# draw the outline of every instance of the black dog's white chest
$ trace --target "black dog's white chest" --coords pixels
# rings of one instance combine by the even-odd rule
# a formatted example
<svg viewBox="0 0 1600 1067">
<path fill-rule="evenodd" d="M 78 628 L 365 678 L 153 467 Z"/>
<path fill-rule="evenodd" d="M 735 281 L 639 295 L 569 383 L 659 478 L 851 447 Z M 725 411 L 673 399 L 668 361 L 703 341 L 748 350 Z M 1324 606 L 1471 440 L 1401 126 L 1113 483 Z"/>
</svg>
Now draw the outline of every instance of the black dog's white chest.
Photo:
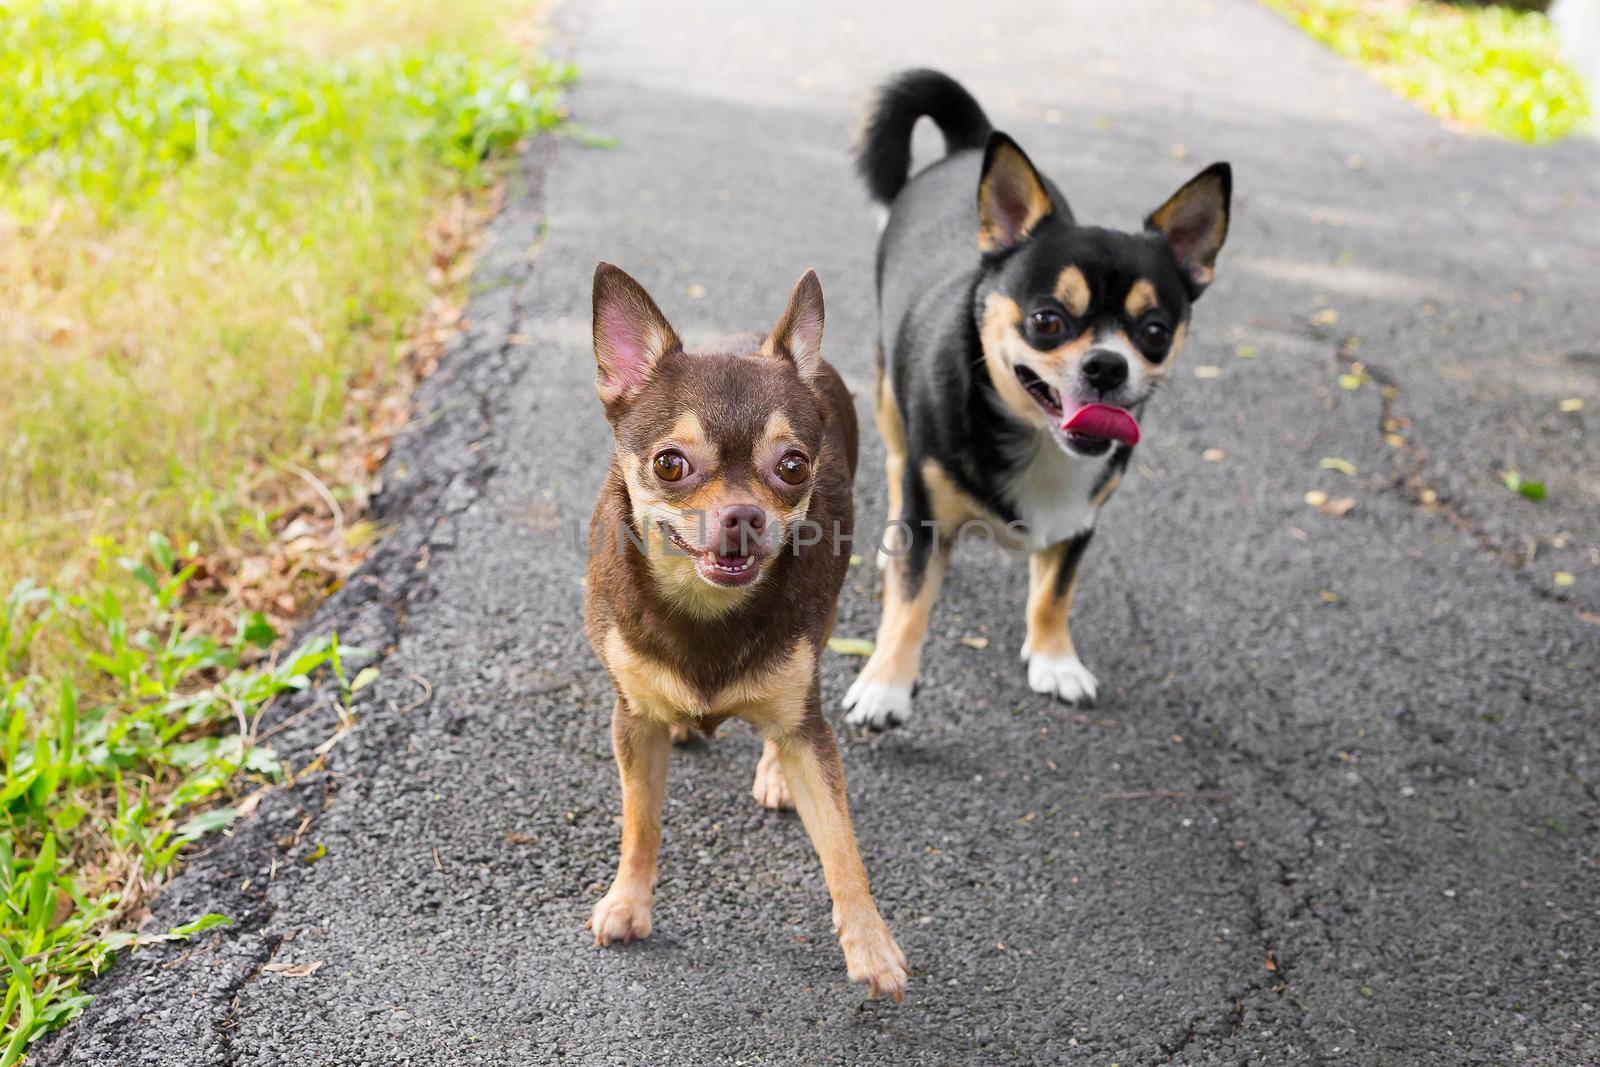
<svg viewBox="0 0 1600 1067">
<path fill-rule="evenodd" d="M 1038 551 L 1082 533 L 1093 526 L 1097 512 L 1094 497 L 1106 479 L 1115 449 L 1098 458 L 1069 455 L 1050 435 L 1040 433 L 1030 456 L 1022 457 L 1006 479 L 1005 489 L 1021 529 L 1022 538 L 1028 551 Z"/>
</svg>

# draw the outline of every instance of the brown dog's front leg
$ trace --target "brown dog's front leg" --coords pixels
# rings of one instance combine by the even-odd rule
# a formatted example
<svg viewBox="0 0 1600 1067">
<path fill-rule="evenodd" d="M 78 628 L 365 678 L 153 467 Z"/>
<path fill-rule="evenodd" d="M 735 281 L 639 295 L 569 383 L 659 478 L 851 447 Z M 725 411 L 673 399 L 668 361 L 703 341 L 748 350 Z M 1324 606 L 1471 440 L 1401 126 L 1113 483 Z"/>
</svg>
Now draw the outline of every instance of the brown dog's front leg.
<svg viewBox="0 0 1600 1067">
<path fill-rule="evenodd" d="M 648 937 L 651 931 L 651 909 L 661 835 L 661 818 L 671 743 L 669 727 L 653 719 L 633 713 L 621 696 L 614 707 L 612 725 L 613 745 L 621 776 L 623 809 L 623 827 L 619 867 L 611 888 L 596 905 L 588 923 L 597 945 L 606 946 L 614 941 L 627 942 Z"/>
<path fill-rule="evenodd" d="M 907 978 L 906 960 L 874 904 L 853 833 L 846 799 L 844 775 L 833 733 L 814 707 L 796 731 L 776 740 L 782 771 L 795 805 L 821 862 L 832 900 L 834 925 L 844 953 L 850 980 L 866 983 L 871 996 L 886 994 L 898 1003 L 903 1000 Z"/>
</svg>

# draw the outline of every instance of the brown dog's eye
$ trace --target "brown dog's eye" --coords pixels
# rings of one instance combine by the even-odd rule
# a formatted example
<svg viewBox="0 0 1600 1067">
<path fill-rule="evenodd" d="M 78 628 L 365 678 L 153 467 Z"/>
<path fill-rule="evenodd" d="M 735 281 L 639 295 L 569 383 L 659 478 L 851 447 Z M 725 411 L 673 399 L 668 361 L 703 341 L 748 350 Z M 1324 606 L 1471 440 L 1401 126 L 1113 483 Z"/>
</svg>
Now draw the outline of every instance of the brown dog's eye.
<svg viewBox="0 0 1600 1067">
<path fill-rule="evenodd" d="M 1041 310 L 1033 313 L 1030 317 L 1030 323 L 1035 334 L 1044 338 L 1053 338 L 1061 335 L 1065 330 L 1065 321 L 1061 315 L 1053 311 L 1047 310 Z"/>
<path fill-rule="evenodd" d="M 682 453 L 672 449 L 662 451 L 656 456 L 653 462 L 653 468 L 656 475 L 660 480 L 667 482 L 677 482 L 686 476 L 690 471 L 690 465 Z"/>
<path fill-rule="evenodd" d="M 806 481 L 810 474 L 811 464 L 806 457 L 796 452 L 789 452 L 778 462 L 776 470 L 779 478 L 786 483 L 792 485 L 799 485 Z"/>
</svg>

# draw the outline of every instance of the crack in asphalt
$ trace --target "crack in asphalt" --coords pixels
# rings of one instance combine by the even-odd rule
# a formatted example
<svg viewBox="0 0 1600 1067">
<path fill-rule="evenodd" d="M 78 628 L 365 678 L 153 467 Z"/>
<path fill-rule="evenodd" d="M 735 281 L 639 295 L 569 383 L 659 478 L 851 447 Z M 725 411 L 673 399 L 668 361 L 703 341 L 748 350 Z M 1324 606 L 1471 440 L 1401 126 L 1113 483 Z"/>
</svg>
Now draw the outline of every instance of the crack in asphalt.
<svg viewBox="0 0 1600 1067">
<path fill-rule="evenodd" d="M 1358 344 L 1354 336 L 1344 336 L 1334 347 L 1333 360 L 1346 373 L 1366 376 L 1379 386 L 1380 405 L 1376 426 L 1377 436 L 1391 448 L 1391 487 L 1400 491 L 1402 498 L 1421 511 L 1439 516 L 1475 541 L 1483 552 L 1511 570 L 1535 598 L 1568 606 L 1569 600 L 1539 583 L 1531 569 L 1532 550 L 1521 550 L 1503 543 L 1480 522 L 1458 506 L 1437 488 L 1439 478 L 1431 472 L 1429 453 L 1421 443 L 1423 435 L 1422 421 L 1419 416 L 1401 413 L 1400 399 L 1405 389 L 1399 374 L 1381 365 L 1357 358 Z M 1390 444 L 1391 435 L 1401 440 L 1399 445 Z"/>
</svg>

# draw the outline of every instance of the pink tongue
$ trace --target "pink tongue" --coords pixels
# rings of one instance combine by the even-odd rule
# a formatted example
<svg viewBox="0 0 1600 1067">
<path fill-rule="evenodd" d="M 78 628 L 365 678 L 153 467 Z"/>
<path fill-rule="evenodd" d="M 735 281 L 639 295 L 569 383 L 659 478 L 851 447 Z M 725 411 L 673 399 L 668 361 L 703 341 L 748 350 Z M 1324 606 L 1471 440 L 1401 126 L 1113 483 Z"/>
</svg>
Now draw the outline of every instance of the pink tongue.
<svg viewBox="0 0 1600 1067">
<path fill-rule="evenodd" d="M 1090 403 L 1079 408 L 1063 421 L 1061 428 L 1066 431 L 1115 440 L 1129 446 L 1136 445 L 1140 439 L 1139 426 L 1130 413 L 1122 408 L 1100 403 Z"/>
</svg>

